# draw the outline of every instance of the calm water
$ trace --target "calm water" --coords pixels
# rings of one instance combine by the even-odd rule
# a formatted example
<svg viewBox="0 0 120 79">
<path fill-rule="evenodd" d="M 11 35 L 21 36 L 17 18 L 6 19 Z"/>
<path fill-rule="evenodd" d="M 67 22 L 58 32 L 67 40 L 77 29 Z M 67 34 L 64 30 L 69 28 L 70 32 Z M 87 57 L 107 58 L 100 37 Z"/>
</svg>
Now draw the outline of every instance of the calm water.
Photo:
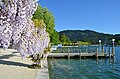
<svg viewBox="0 0 120 79">
<path fill-rule="evenodd" d="M 116 50 L 115 54 L 115 58 L 113 59 L 99 59 L 98 61 L 91 59 L 82 60 L 78 59 L 69 59 L 71 60 L 64 59 L 51 59 L 47 60 L 49 61 L 49 67 L 50 79 L 120 79 L 120 47 L 116 47 L 115 50 Z"/>
</svg>

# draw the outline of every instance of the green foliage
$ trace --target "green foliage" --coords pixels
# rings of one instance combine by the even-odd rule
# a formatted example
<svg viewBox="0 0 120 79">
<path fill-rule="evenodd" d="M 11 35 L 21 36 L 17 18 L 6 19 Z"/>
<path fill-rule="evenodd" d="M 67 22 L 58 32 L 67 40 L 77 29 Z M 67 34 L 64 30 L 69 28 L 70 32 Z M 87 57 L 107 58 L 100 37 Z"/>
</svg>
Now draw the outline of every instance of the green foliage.
<svg viewBox="0 0 120 79">
<path fill-rule="evenodd" d="M 43 9 L 39 4 L 35 13 L 34 12 L 32 19 L 36 19 L 40 20 L 44 19 L 43 14 L 44 16 L 43 11 Z"/>
<path fill-rule="evenodd" d="M 119 45 L 120 45 L 120 41 L 119 43 L 120 39 L 120 34 L 116 34 L 115 36 L 114 34 L 115 42 Z"/>
<path fill-rule="evenodd" d="M 69 38 L 64 34 L 66 33 L 62 33 L 62 36 L 61 34 L 59 40 L 60 38 L 60 42 L 62 42 L 62 44 L 70 43 L 71 42 Z"/>
<path fill-rule="evenodd" d="M 36 57 L 33 57 L 33 55 L 29 56 L 33 59 L 30 59 L 34 62 L 40 62 L 42 59 L 40 55 L 41 54 L 36 54 Z"/>
<path fill-rule="evenodd" d="M 31 55 L 28 57 L 32 59 L 30 60 L 36 64 L 33 64 L 28 67 L 30 68 L 34 68 L 34 69 L 38 68 L 36 69 L 41 68 L 40 61 L 44 59 L 39 55 L 41 54 L 36 54 L 36 57 L 33 56 L 35 55 Z"/>
<path fill-rule="evenodd" d="M 60 43 L 59 38 L 59 33 L 58 32 L 54 30 L 54 31 L 51 35 L 51 43 L 55 44 L 59 44 Z"/>
<path fill-rule="evenodd" d="M 77 41 L 78 45 L 90 45 L 91 43 L 90 42 L 86 42 L 78 41 L 78 43 Z"/>
<path fill-rule="evenodd" d="M 39 25 L 39 22 L 37 21 L 44 21 L 45 25 L 46 25 L 46 29 L 50 36 L 52 36 L 50 35 L 54 32 L 55 24 L 54 20 L 55 20 L 53 15 L 47 8 L 43 8 L 39 5 L 36 11 L 33 15 L 32 21 L 33 20 L 34 21 L 36 25 Z M 37 23 L 38 24 L 36 24 L 36 23 Z"/>
<path fill-rule="evenodd" d="M 51 43 L 55 44 L 59 43 L 59 34 L 54 30 L 55 26 L 55 21 L 54 23 L 55 20 L 53 15 L 47 8 L 43 8 L 39 5 L 36 11 L 33 15 L 32 20 L 33 20 L 36 27 L 41 27 L 46 26 L 46 29 L 49 34 L 51 41 Z"/>
<path fill-rule="evenodd" d="M 99 44 L 98 40 L 101 39 L 102 41 L 102 43 L 104 43 L 108 44 L 110 41 L 114 36 L 110 34 L 99 33 L 94 31 L 88 30 L 67 30 L 59 32 L 60 37 L 63 33 L 71 40 L 71 42 L 83 41 L 81 42 L 88 42 L 89 43 L 90 42 L 92 44 Z M 117 39 L 119 37 L 117 36 L 114 38 Z M 117 41 L 118 40 L 116 40 L 116 41 Z"/>
<path fill-rule="evenodd" d="M 119 46 L 120 44 L 120 40 L 116 43 L 118 43 Z"/>
<path fill-rule="evenodd" d="M 54 19 L 55 21 L 54 17 L 51 12 L 48 12 L 50 11 L 46 8 L 43 8 L 43 12 L 44 16 L 43 14 L 44 19 L 43 19 L 46 25 L 46 29 L 47 31 L 50 35 L 51 37 L 51 35 L 54 31 L 55 25 Z"/>
<path fill-rule="evenodd" d="M 2 0 L 2 2 L 5 2 L 5 0 Z"/>
<path fill-rule="evenodd" d="M 51 51 L 51 45 L 49 44 L 47 48 L 44 50 L 44 54 L 46 54 Z"/>
<path fill-rule="evenodd" d="M 35 27 L 41 27 L 39 28 L 45 27 L 45 24 L 43 20 L 35 19 L 33 19 L 33 20 Z"/>
</svg>

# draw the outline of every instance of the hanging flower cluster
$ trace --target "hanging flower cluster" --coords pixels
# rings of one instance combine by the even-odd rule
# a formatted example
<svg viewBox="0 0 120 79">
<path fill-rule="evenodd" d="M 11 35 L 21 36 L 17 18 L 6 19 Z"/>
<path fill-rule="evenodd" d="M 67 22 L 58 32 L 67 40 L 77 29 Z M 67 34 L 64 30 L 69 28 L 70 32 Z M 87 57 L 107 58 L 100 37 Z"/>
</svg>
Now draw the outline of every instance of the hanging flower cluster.
<svg viewBox="0 0 120 79">
<path fill-rule="evenodd" d="M 18 50 L 23 57 L 27 55 L 35 55 L 39 53 L 43 54 L 44 49 L 47 48 L 50 41 L 48 33 L 46 31 L 45 27 L 43 28 L 37 28 L 37 30 L 34 26 L 34 24 L 31 19 L 32 17 L 32 16 L 36 10 L 38 5 L 37 0 L 0 0 L 0 43 L 3 47 L 5 49 L 9 47 L 11 41 L 13 42 L 14 48 L 14 49 Z"/>
</svg>

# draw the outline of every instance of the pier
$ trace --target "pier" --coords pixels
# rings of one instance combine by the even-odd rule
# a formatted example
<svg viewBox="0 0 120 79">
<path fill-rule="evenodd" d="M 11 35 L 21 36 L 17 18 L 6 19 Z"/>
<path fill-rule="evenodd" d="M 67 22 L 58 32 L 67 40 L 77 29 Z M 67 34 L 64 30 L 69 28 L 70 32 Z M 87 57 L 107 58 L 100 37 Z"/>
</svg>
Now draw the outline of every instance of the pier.
<svg viewBox="0 0 120 79">
<path fill-rule="evenodd" d="M 113 56 L 111 53 L 110 55 L 108 54 L 103 55 L 102 53 L 95 54 L 97 53 L 68 53 L 70 54 L 66 53 L 49 53 L 48 56 L 48 58 L 69 58 L 67 59 L 74 58 L 82 58 L 80 59 L 87 58 L 109 58 Z"/>
<path fill-rule="evenodd" d="M 55 53 L 57 52 L 51 53 L 48 54 L 48 58 L 69 58 L 67 59 L 74 58 L 81 58 L 79 59 L 91 58 L 95 59 L 102 58 L 110 58 L 114 57 L 114 48 L 113 46 L 110 50 L 110 46 L 107 50 L 107 53 L 104 49 L 104 46 L 103 48 L 102 46 L 101 51 L 97 48 L 96 47 L 95 52 L 88 52 L 86 49 L 86 52 L 81 52 L 81 50 L 77 50 L 80 52 L 71 52 L 69 48 L 68 51 L 64 53 L 63 52 L 59 52 Z M 111 51 L 111 49 L 112 49 L 112 50 Z"/>
</svg>

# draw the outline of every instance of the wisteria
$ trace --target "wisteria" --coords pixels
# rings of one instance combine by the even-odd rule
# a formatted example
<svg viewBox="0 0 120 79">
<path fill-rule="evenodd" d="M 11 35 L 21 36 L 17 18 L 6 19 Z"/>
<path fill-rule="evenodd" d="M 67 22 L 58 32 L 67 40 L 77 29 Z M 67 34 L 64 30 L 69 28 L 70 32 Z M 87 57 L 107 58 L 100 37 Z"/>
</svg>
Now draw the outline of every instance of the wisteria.
<svg viewBox="0 0 120 79">
<path fill-rule="evenodd" d="M 42 55 L 44 52 L 45 48 L 47 48 L 50 41 L 49 36 L 50 35 L 46 32 L 46 28 L 36 28 L 35 29 L 34 24 L 31 19 L 32 17 L 32 16 L 36 10 L 38 5 L 37 0 L 0 0 L 0 43 L 3 47 L 5 49 L 9 47 L 11 40 L 15 49 L 19 51 L 22 57 L 25 57 L 27 55 L 35 55 L 39 53 L 40 53 L 42 57 Z"/>
</svg>

